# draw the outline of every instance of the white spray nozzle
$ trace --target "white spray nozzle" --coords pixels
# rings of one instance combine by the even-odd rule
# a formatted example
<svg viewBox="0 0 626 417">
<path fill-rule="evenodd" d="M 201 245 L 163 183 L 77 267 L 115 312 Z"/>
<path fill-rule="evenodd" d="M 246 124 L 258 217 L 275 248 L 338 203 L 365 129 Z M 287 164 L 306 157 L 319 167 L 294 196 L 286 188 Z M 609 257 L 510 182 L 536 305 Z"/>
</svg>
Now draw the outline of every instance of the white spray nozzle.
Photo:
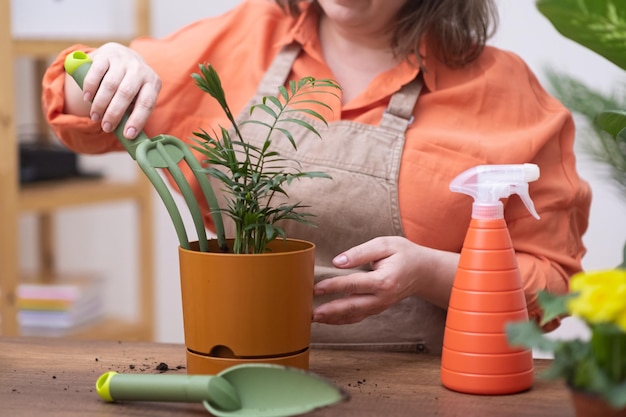
<svg viewBox="0 0 626 417">
<path fill-rule="evenodd" d="M 534 164 L 511 164 L 509 165 L 482 165 L 474 167 L 460 174 L 451 182 L 450 187 L 451 191 L 467 194 L 474 198 L 472 217 L 486 219 L 503 218 L 503 207 L 500 199 L 508 197 L 512 194 L 518 194 L 532 216 L 539 220 L 539 216 L 529 195 L 528 188 L 528 183 L 537 180 L 540 175 L 539 167 Z"/>
</svg>

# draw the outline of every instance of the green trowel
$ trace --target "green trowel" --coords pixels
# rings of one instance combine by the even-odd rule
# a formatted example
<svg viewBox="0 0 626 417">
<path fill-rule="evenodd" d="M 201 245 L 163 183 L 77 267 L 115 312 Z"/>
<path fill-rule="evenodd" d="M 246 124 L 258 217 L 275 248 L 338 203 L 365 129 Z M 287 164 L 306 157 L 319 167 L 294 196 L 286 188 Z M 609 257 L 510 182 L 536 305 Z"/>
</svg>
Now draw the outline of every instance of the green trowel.
<svg viewBox="0 0 626 417">
<path fill-rule="evenodd" d="M 216 375 L 202 375 L 120 374 L 113 372 L 107 372 L 100 377 L 96 384 L 97 391 L 101 398 L 107 401 L 159 401 L 182 402 L 202 402 L 206 409 L 216 417 L 287 417 L 306 413 L 318 408 L 328 406 L 348 399 L 349 395 L 328 381 L 313 373 L 296 368 L 267 364 L 244 364 L 228 368 Z"/>
</svg>

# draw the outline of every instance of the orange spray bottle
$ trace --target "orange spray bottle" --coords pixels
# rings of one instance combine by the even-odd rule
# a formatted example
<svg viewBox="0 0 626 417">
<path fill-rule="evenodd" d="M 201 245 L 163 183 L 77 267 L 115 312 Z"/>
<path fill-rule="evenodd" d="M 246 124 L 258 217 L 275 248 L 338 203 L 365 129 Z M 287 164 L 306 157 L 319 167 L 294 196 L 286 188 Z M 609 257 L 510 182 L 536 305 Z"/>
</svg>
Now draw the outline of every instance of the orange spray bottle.
<svg viewBox="0 0 626 417">
<path fill-rule="evenodd" d="M 470 394 L 494 395 L 515 393 L 531 388 L 533 383 L 533 362 L 531 350 L 510 347 L 506 339 L 505 326 L 507 322 L 528 320 L 528 313 L 515 253 L 504 217 L 501 199 L 517 193 L 534 218 L 539 218 L 528 192 L 528 183 L 539 179 L 539 167 L 533 164 L 516 165 L 482 165 L 469 169 L 455 178 L 450 185 L 451 191 L 468 194 L 474 198 L 471 222 L 465 238 L 450 298 L 443 343 L 441 370 L 441 383 L 449 389 Z"/>
</svg>

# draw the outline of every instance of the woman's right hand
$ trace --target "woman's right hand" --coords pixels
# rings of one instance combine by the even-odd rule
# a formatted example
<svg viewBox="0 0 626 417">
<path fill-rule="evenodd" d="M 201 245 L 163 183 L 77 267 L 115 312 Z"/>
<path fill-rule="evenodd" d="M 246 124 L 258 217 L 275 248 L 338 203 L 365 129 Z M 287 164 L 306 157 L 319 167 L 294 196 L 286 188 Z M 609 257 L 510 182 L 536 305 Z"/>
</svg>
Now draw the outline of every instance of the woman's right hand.
<svg viewBox="0 0 626 417">
<path fill-rule="evenodd" d="M 148 66 L 140 55 L 126 46 L 115 43 L 107 43 L 88 54 L 93 62 L 91 67 L 84 79 L 83 92 L 68 75 L 65 84 L 65 113 L 88 116 L 93 120 L 100 123 L 104 132 L 111 132 L 116 128 L 127 109 L 132 108 L 124 132 L 125 137 L 132 139 L 143 129 L 156 103 L 157 97 L 161 88 L 161 81 L 157 74 Z"/>
</svg>

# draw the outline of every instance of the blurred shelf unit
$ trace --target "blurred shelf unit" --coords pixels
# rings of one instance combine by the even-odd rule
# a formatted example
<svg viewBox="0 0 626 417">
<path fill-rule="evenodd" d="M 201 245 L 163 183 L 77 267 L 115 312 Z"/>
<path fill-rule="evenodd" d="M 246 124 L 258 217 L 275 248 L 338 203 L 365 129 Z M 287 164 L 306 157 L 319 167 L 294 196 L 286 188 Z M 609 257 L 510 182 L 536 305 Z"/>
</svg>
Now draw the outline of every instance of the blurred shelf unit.
<svg viewBox="0 0 626 417">
<path fill-rule="evenodd" d="M 77 40 L 67 39 L 44 39 L 40 40 L 30 39 L 13 39 L 13 55 L 16 57 L 25 57 L 45 59 L 50 57 L 71 46 L 77 43 Z M 115 42 L 127 44 L 129 40 L 123 39 L 108 39 L 104 40 L 94 39 L 89 39 L 87 42 L 91 45 L 100 45 L 109 42 Z"/>
<path fill-rule="evenodd" d="M 137 175 L 134 181 L 118 182 L 96 177 L 85 177 L 50 180 L 20 185 L 18 142 L 16 123 L 16 76 L 13 65 L 0 65 L 0 141 L 3 145 L 0 159 L 0 336 L 21 336 L 18 289 L 24 278 L 19 265 L 19 239 L 18 220 L 23 213 L 35 214 L 37 221 L 39 239 L 31 245 L 37 252 L 40 270 L 36 273 L 38 282 L 53 285 L 62 274 L 56 270 L 55 251 L 64 249 L 54 247 L 54 212 L 72 207 L 102 204 L 120 201 L 131 201 L 137 208 L 136 230 L 140 244 L 137 249 L 138 273 L 136 278 L 138 311 L 136 320 L 126 321 L 104 318 L 88 326 L 80 326 L 67 337 L 124 340 L 152 340 L 154 335 L 153 228 L 152 189 L 147 179 L 142 175 Z M 11 1 L 2 1 L 0 5 L 0 57 L 3 63 L 11 63 L 19 57 L 33 61 L 37 70 L 33 82 L 40 86 L 47 60 L 73 44 L 82 42 L 93 46 L 112 41 L 127 43 L 129 39 L 17 39 L 12 36 Z M 150 0 L 135 0 L 135 35 L 150 34 Z M 32 109 L 38 113 L 38 136 L 50 137 L 40 109 Z M 36 94 L 40 95 L 41 91 L 38 87 Z"/>
</svg>

